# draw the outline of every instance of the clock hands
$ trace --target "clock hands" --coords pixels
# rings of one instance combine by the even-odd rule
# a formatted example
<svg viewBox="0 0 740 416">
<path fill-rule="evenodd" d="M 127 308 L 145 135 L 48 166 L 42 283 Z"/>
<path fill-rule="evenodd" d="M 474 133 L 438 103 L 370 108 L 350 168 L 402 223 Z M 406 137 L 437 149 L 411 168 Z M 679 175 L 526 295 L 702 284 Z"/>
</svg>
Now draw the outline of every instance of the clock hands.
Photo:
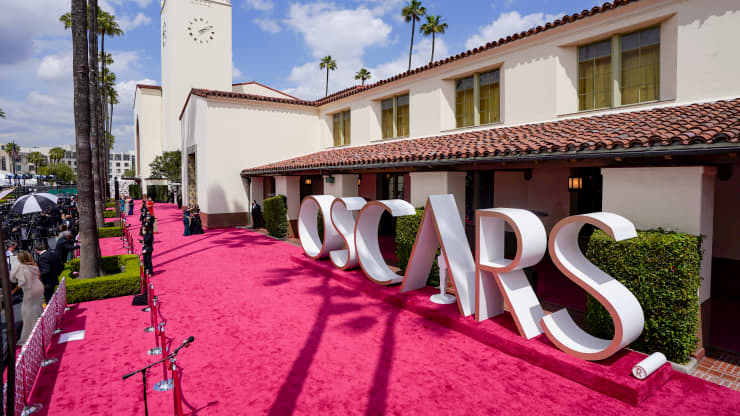
<svg viewBox="0 0 740 416">
<path fill-rule="evenodd" d="M 214 27 L 211 25 L 199 30 L 198 32 L 201 34 L 208 31 Z"/>
</svg>

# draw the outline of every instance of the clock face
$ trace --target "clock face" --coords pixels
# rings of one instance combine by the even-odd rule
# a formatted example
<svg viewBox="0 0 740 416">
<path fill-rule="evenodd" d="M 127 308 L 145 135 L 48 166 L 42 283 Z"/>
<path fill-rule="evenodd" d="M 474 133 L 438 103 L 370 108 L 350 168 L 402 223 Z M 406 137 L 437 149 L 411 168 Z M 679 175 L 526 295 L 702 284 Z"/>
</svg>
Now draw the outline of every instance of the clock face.
<svg viewBox="0 0 740 416">
<path fill-rule="evenodd" d="M 162 45 L 163 47 L 166 46 L 167 34 L 167 29 L 166 22 L 164 22 L 162 28 Z"/>
<path fill-rule="evenodd" d="M 203 18 L 195 18 L 189 21 L 188 20 L 187 29 L 189 38 L 193 40 L 194 43 L 199 44 L 207 44 L 214 39 L 215 33 L 213 25 L 209 24 L 208 20 Z"/>
</svg>

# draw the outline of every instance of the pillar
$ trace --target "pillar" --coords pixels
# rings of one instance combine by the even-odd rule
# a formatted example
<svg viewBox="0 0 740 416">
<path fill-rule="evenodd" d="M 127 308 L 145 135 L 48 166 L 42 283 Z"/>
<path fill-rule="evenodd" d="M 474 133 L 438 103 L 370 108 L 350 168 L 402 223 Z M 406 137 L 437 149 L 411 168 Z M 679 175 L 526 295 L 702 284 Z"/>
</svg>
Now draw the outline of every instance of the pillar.
<svg viewBox="0 0 740 416">
<path fill-rule="evenodd" d="M 297 219 L 301 201 L 300 198 L 300 176 L 275 176 L 275 191 L 276 195 L 284 195 L 286 198 L 288 222 L 289 222 L 289 231 L 292 236 L 297 236 Z"/>
<path fill-rule="evenodd" d="M 702 280 L 699 291 L 700 311 L 700 349 L 703 345 L 702 340 L 708 335 L 709 309 L 709 302 L 711 290 L 711 274 L 713 239 L 714 199 L 716 168 L 701 166 L 684 167 L 616 168 L 602 168 L 603 182 L 603 211 L 616 213 L 632 221 L 638 229 L 662 228 L 702 236 L 703 257 L 701 263 L 700 273 Z"/>
<path fill-rule="evenodd" d="M 410 203 L 417 208 L 423 208 L 429 195 L 442 194 L 453 194 L 461 219 L 464 219 L 465 201 L 465 172 L 451 171 L 445 171 L 441 172 L 410 172 Z"/>
<path fill-rule="evenodd" d="M 331 195 L 338 197 L 349 197 L 358 196 L 358 181 L 359 175 L 355 174 L 340 174 L 338 175 L 333 175 L 324 177 L 324 194 Z"/>
</svg>

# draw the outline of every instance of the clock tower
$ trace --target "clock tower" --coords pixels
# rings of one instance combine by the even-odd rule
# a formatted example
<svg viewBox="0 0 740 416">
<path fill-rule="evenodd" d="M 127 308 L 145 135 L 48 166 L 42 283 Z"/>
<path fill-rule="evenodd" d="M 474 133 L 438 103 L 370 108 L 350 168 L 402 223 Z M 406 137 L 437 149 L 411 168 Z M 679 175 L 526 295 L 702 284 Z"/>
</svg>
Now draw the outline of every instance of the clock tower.
<svg viewBox="0 0 740 416">
<path fill-rule="evenodd" d="M 191 88 L 198 88 L 228 91 L 232 90 L 232 31 L 231 0 L 161 0 L 161 53 L 162 107 L 162 141 L 163 151 L 181 150 L 181 128 L 179 117 Z"/>
</svg>

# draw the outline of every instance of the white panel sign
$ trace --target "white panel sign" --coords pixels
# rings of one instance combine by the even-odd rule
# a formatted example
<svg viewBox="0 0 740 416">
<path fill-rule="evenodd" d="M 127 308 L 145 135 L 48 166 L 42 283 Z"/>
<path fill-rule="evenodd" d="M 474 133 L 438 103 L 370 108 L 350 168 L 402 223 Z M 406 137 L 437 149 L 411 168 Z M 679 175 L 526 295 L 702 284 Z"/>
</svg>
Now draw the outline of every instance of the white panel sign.
<svg viewBox="0 0 740 416">
<path fill-rule="evenodd" d="M 355 246 L 355 219 L 352 213 L 360 210 L 366 205 L 366 200 L 361 197 L 347 197 L 345 198 L 336 198 L 331 205 L 331 223 L 344 240 L 345 248 L 330 252 L 330 258 L 334 265 L 339 268 L 345 270 L 352 269 L 358 266 L 358 263 Z"/>
<path fill-rule="evenodd" d="M 319 259 L 328 257 L 330 252 L 342 248 L 343 244 L 342 238 L 337 231 L 331 224 L 331 218 L 330 209 L 335 197 L 330 195 L 313 195 L 305 198 L 302 202 L 299 210 L 298 221 L 298 230 L 300 242 L 305 253 L 310 257 L 314 259 Z M 318 217 L 319 209 L 322 215 L 324 224 L 324 231 L 323 240 L 319 237 L 318 230 Z"/>
</svg>

